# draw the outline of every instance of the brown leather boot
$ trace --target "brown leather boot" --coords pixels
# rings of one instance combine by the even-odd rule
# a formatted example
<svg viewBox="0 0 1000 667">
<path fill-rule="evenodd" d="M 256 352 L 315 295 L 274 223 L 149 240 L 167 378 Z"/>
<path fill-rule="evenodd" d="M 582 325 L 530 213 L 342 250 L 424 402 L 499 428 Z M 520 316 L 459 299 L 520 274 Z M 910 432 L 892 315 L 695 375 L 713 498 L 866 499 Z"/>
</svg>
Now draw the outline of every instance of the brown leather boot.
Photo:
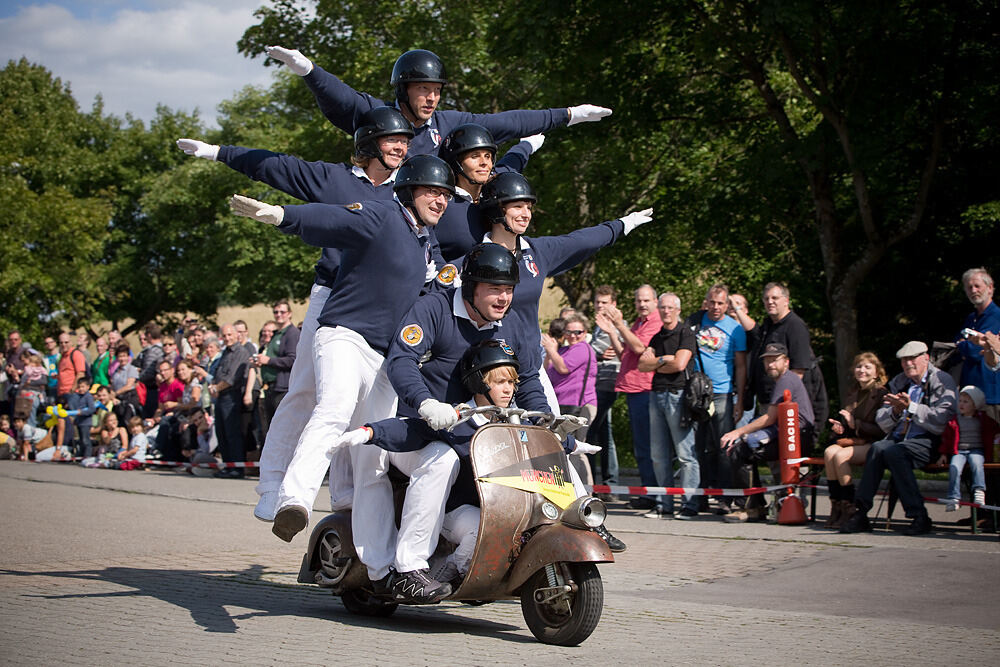
<svg viewBox="0 0 1000 667">
<path fill-rule="evenodd" d="M 841 504 L 841 508 L 839 520 L 836 525 L 831 527 L 835 529 L 838 529 L 848 521 L 855 513 L 857 508 L 853 501 L 847 500 L 842 500 L 838 502 Z"/>
<path fill-rule="evenodd" d="M 842 521 L 841 516 L 843 509 L 842 500 L 831 500 L 831 508 L 829 517 L 823 525 L 824 528 L 831 529 L 839 528 L 839 526 Z"/>
</svg>

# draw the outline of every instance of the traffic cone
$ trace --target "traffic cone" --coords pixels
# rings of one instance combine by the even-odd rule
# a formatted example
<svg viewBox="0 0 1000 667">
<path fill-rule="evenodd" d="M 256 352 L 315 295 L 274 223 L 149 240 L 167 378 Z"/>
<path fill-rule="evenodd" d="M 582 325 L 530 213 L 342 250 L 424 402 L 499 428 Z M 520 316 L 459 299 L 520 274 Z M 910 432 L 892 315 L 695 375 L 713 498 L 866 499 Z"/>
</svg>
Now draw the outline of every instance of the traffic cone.
<svg viewBox="0 0 1000 667">
<path fill-rule="evenodd" d="M 779 509 L 777 522 L 781 525 L 801 525 L 807 523 L 807 519 L 804 507 L 800 498 L 793 493 L 791 493 L 781 500 Z"/>
</svg>

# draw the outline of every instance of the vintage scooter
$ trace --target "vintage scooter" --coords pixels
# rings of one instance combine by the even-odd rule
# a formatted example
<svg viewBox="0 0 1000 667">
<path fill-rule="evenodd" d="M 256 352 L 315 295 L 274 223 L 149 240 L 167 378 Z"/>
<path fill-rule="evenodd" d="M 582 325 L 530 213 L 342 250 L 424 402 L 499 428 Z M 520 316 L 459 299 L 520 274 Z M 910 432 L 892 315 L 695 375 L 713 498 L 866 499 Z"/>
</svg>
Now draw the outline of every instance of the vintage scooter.
<svg viewBox="0 0 1000 667">
<path fill-rule="evenodd" d="M 561 421 L 549 414 L 492 406 L 461 409 L 463 421 L 475 414 L 494 416 L 506 422 L 483 425 L 471 441 L 471 460 L 480 499 L 481 518 L 475 552 L 464 580 L 447 600 L 478 604 L 501 599 L 520 599 L 523 616 L 530 630 L 540 642 L 558 645 L 577 645 L 589 637 L 599 622 L 603 605 L 603 587 L 596 563 L 615 561 L 606 543 L 591 529 L 602 525 L 607 513 L 603 502 L 590 496 L 577 498 L 569 478 L 569 461 L 554 431 Z M 374 596 L 365 566 L 358 560 L 352 540 L 350 511 L 337 511 L 325 517 L 313 529 L 298 577 L 300 583 L 315 583 L 340 596 L 347 610 L 361 615 L 390 616 L 400 603 Z M 430 564 L 431 570 L 455 548 L 442 538 Z M 396 485 L 396 520 L 398 525 L 405 485 Z M 539 418 L 541 425 L 520 424 L 521 419 Z"/>
</svg>

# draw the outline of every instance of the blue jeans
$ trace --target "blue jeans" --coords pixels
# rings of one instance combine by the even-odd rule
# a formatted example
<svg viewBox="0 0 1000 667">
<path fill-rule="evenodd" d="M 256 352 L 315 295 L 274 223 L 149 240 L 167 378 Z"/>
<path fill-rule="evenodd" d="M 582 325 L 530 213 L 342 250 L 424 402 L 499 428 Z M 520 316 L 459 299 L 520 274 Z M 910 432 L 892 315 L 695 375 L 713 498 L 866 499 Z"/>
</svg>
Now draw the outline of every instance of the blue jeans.
<svg viewBox="0 0 1000 667">
<path fill-rule="evenodd" d="M 650 392 L 641 392 L 637 393 L 626 393 L 626 399 L 629 412 L 633 441 L 633 448 L 639 471 L 642 486 L 656 486 L 656 478 L 653 468 L 650 453 L 649 432 L 649 414 Z"/>
<path fill-rule="evenodd" d="M 973 490 L 980 489 L 985 490 L 985 475 L 984 468 L 985 458 L 983 449 L 960 450 L 951 458 L 949 469 L 949 480 L 948 499 L 953 500 L 961 499 L 960 484 L 962 471 L 967 461 L 971 473 Z"/>
<path fill-rule="evenodd" d="M 617 397 L 617 392 L 611 391 L 597 391 L 597 411 L 588 431 L 588 435 L 591 444 L 603 447 L 599 455 L 601 474 L 601 481 L 608 484 L 618 484 L 618 461 L 612 429 L 612 407 Z M 597 469 L 595 465 L 598 455 L 590 455 L 592 468 Z"/>
<path fill-rule="evenodd" d="M 649 412 L 650 436 L 650 452 L 657 483 L 662 486 L 672 486 L 674 482 L 673 458 L 675 454 L 680 464 L 680 474 L 681 486 L 685 488 L 698 488 L 700 481 L 700 469 L 694 449 L 695 442 L 694 431 L 690 425 L 681 427 L 683 390 L 675 391 L 655 391 L 650 394 Z M 698 511 L 698 497 L 686 494 L 683 498 L 683 506 L 693 511 Z M 659 496 L 659 502 L 664 511 L 673 511 L 673 496 Z"/>
</svg>

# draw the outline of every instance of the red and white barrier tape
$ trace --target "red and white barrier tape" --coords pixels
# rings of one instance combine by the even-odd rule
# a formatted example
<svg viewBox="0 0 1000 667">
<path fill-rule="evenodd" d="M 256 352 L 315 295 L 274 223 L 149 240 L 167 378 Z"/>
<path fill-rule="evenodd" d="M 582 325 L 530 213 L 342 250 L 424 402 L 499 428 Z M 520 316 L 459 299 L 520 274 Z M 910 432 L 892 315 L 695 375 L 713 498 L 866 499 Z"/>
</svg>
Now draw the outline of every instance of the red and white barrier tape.
<svg viewBox="0 0 1000 667">
<path fill-rule="evenodd" d="M 626 495 L 695 495 L 718 496 L 746 496 L 783 490 L 792 490 L 794 485 L 779 485 L 764 487 L 759 487 L 727 489 L 665 487 L 594 485 L 588 488 L 597 493 L 610 493 Z"/>
<path fill-rule="evenodd" d="M 236 468 L 259 468 L 258 462 L 228 462 L 206 463 L 193 463 L 181 461 L 172 461 L 148 460 L 143 463 L 146 465 L 155 465 L 169 467 L 183 467 L 187 468 L 194 467 L 215 469 Z"/>
</svg>

